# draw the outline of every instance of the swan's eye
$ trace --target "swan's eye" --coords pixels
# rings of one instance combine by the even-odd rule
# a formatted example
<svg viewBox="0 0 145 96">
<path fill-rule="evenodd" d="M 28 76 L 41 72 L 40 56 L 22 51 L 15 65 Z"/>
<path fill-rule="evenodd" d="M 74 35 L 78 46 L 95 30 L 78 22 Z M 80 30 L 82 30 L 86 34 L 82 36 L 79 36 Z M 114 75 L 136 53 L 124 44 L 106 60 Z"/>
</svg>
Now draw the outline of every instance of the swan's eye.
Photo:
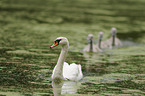
<svg viewBox="0 0 145 96">
<path fill-rule="evenodd" d="M 54 43 L 50 48 L 54 47 L 58 45 L 59 45 L 59 43 L 61 40 L 62 39 L 58 39 L 54 41 Z"/>
<path fill-rule="evenodd" d="M 59 42 L 63 39 L 58 39 L 54 41 L 56 42 L 54 43 L 58 43 L 59 45 Z"/>
</svg>

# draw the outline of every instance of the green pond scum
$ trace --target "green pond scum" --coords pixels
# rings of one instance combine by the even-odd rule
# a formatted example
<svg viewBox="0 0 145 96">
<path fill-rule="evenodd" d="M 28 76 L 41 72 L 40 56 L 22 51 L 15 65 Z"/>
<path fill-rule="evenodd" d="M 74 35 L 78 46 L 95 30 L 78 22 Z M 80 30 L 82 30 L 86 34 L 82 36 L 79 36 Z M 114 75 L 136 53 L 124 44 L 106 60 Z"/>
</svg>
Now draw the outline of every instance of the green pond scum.
<svg viewBox="0 0 145 96">
<path fill-rule="evenodd" d="M 145 0 L 0 0 L 0 96 L 54 96 L 54 92 L 60 92 L 64 96 L 145 96 L 145 26 Z M 84 77 L 81 81 L 77 82 L 64 81 L 60 89 L 54 89 L 52 85 L 51 77 L 52 71 L 57 62 L 60 52 L 61 48 L 59 47 L 50 50 L 50 46 L 54 43 L 55 38 L 60 37 L 60 36 L 67 37 L 70 43 L 68 55 L 67 54 L 66 62 L 70 63 L 74 63 L 81 64 Z M 117 29 L 117 37 L 120 38 L 124 46 L 119 48 L 107 49 L 100 53 L 88 53 L 82 52 L 83 48 L 88 44 L 87 39 L 88 34 L 93 34 L 95 44 L 97 40 L 99 32 L 104 32 L 103 41 L 107 40 L 111 35 L 111 31 L 112 26 Z"/>
</svg>

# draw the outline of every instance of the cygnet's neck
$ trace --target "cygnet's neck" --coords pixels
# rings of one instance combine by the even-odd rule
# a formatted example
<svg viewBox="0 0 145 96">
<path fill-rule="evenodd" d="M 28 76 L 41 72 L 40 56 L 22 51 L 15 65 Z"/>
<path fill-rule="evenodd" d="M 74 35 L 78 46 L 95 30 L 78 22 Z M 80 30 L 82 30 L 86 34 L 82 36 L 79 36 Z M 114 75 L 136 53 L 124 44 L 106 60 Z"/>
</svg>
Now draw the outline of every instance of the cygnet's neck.
<svg viewBox="0 0 145 96">
<path fill-rule="evenodd" d="M 112 46 L 115 46 L 115 42 L 116 34 L 114 32 L 112 35 Z"/>
<path fill-rule="evenodd" d="M 98 42 L 98 48 L 102 49 L 101 48 L 101 43 L 102 39 L 100 35 L 99 37 Z"/>
<path fill-rule="evenodd" d="M 93 52 L 93 40 L 91 38 L 89 41 L 89 52 Z"/>
</svg>

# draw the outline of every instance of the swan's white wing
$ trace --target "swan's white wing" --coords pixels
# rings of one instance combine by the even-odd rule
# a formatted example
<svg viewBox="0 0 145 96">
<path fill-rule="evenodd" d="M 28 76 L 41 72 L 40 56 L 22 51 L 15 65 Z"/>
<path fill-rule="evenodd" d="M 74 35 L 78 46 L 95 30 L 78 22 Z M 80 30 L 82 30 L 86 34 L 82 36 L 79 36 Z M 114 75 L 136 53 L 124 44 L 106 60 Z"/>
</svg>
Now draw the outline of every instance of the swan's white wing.
<svg viewBox="0 0 145 96">
<path fill-rule="evenodd" d="M 69 76 L 69 64 L 65 62 L 64 61 L 63 70 L 63 76 L 67 81 L 67 77 Z"/>
<path fill-rule="evenodd" d="M 76 65 L 78 64 L 73 63 L 69 65 L 67 64 L 69 63 L 64 62 L 63 71 L 63 77 L 67 80 L 77 81 L 81 79 L 83 76 L 81 69 L 81 65 Z"/>
<path fill-rule="evenodd" d="M 83 75 L 80 63 L 78 66 L 79 70 L 79 71 L 78 75 L 77 80 L 79 80 L 83 78 Z"/>
</svg>

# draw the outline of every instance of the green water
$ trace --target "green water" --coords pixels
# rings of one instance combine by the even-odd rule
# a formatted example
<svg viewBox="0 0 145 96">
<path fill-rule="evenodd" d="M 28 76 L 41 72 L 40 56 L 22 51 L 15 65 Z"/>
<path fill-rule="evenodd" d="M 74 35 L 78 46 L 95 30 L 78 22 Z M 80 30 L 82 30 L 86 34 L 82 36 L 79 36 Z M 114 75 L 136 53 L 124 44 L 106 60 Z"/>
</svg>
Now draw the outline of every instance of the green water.
<svg viewBox="0 0 145 96">
<path fill-rule="evenodd" d="M 114 95 L 112 96 L 119 95 L 131 95 L 129 96 L 136 95 L 144 95 L 145 93 L 144 91 L 145 87 L 145 80 L 144 67 L 145 53 L 142 53 L 145 51 L 144 46 L 134 47 L 133 45 L 132 47 L 126 48 L 115 49 L 109 50 L 104 53 L 93 53 L 89 54 L 86 53 L 84 54 L 80 52 L 75 52 L 69 51 L 66 61 L 70 63 L 74 62 L 82 65 L 82 69 L 84 76 L 84 78 L 79 82 L 78 83 L 80 84 L 73 84 L 74 82 L 70 83 L 66 83 L 68 87 L 72 86 L 71 88 L 71 92 L 75 95 L 83 95 L 87 94 L 94 95 Z M 2 54 L 0 58 L 1 62 L 0 73 L 1 71 L 1 77 L 0 81 L 1 86 L 0 88 L 0 92 L 2 95 L 11 96 L 11 94 L 14 94 L 19 96 L 23 95 L 26 96 L 42 96 L 53 95 L 53 89 L 51 83 L 50 77 L 52 73 L 51 73 L 56 63 L 58 57 L 59 51 L 60 50 L 38 49 L 16 50 L 6 47 L 8 48 L 2 48 L 1 46 L 1 54 Z M 66 93 L 65 87 L 62 92 Z"/>
<path fill-rule="evenodd" d="M 68 81 L 63 84 L 61 89 L 58 89 L 56 93 L 61 92 L 63 96 L 132 96 L 141 96 L 145 95 L 145 45 L 144 47 L 145 39 L 145 26 L 144 28 L 145 20 L 144 15 L 145 7 L 144 8 L 145 0 L 103 0 L 99 1 L 93 0 L 71 0 L 67 1 L 63 0 L 43 0 L 43 2 L 40 0 L 28 0 L 30 1 L 22 0 L 0 0 L 0 27 L 1 25 L 0 34 L 0 96 L 54 96 L 54 89 L 52 86 L 52 82 L 50 78 L 54 67 L 57 61 L 61 48 L 58 46 L 51 50 L 49 48 L 57 37 L 62 36 L 67 37 L 69 41 L 70 45 L 69 51 L 65 62 L 81 64 L 84 77 L 80 82 L 72 82 Z M 97 40 L 98 34 L 100 31 L 104 32 L 104 40 L 111 36 L 110 31 L 111 27 L 116 27 L 118 31 L 117 35 L 123 42 L 124 46 L 120 48 L 116 49 L 112 49 L 106 50 L 101 53 L 85 53 L 81 51 L 87 43 L 87 35 L 91 33 L 94 35 L 94 39 Z"/>
</svg>

